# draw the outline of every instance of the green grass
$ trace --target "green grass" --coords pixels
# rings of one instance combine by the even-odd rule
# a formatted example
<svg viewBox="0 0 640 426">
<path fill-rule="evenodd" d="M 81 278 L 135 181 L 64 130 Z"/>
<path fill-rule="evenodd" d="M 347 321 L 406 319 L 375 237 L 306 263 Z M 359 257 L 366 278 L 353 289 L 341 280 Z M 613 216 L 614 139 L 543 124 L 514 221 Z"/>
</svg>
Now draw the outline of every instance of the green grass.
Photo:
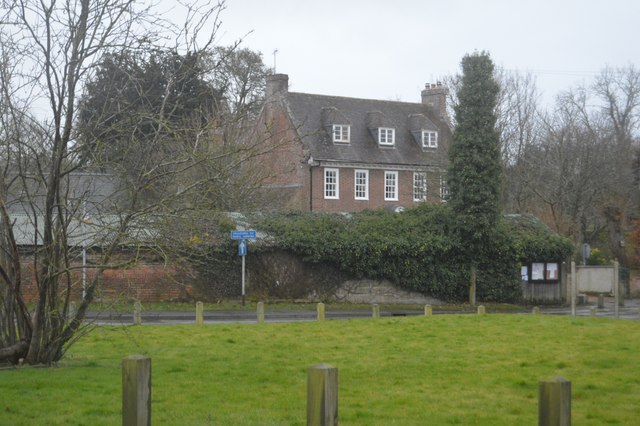
<svg viewBox="0 0 640 426">
<path fill-rule="evenodd" d="M 339 418 L 342 425 L 532 425 L 537 423 L 537 381 L 559 375 L 572 381 L 573 399 L 572 411 L 574 425 L 637 424 L 640 414 L 640 362 L 640 323 L 613 319 L 494 314 L 485 316 L 469 315 L 449 315 L 258 325 L 237 324 L 168 326 L 100 327 L 80 341 L 56 368 L 21 368 L 0 370 L 0 425 L 116 425 L 120 423 L 121 389 L 120 359 L 136 352 L 152 357 L 152 420 L 156 425 L 303 425 L 306 421 L 306 368 L 324 361 L 339 369 Z"/>
</svg>

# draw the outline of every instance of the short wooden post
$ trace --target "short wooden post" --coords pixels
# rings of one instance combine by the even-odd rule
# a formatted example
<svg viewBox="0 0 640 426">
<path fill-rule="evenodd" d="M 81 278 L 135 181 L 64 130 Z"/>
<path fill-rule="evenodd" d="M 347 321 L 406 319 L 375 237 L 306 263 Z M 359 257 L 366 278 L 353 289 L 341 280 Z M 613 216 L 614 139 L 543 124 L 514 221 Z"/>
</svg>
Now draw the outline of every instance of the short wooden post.
<svg viewBox="0 0 640 426">
<path fill-rule="evenodd" d="M 196 305 L 196 325 L 200 326 L 204 324 L 204 307 L 203 302 L 197 302 Z"/>
<path fill-rule="evenodd" d="M 622 300 L 622 304 L 620 304 L 621 299 L 619 281 L 619 263 L 616 261 L 614 261 L 613 292 L 614 290 L 614 314 L 615 318 L 619 318 L 619 307 L 624 306 L 623 297 Z"/>
<path fill-rule="evenodd" d="M 577 281 L 576 266 L 575 261 L 571 261 L 571 281 L 570 288 L 571 310 L 571 315 L 575 317 L 576 315 L 576 308 L 577 286 Z"/>
<path fill-rule="evenodd" d="M 142 311 L 142 306 L 139 300 L 134 303 L 134 313 L 133 317 L 134 321 L 134 325 L 141 325 L 142 323 L 142 319 L 141 315 Z"/>
<path fill-rule="evenodd" d="M 425 305 L 424 310 L 424 315 L 427 316 L 432 316 L 433 314 L 433 310 L 431 305 Z"/>
<path fill-rule="evenodd" d="M 372 317 L 375 318 L 379 318 L 380 316 L 380 308 L 378 304 L 373 304 L 372 307 Z"/>
<path fill-rule="evenodd" d="M 261 301 L 257 303 L 257 309 L 256 307 L 257 313 L 257 324 L 261 324 L 265 322 L 265 313 L 264 302 Z"/>
<path fill-rule="evenodd" d="M 537 307 L 533 307 L 532 314 L 535 315 L 539 315 L 540 313 L 540 308 L 536 306 Z"/>
<path fill-rule="evenodd" d="M 486 309 L 484 305 L 480 305 L 479 307 L 478 305 L 477 311 L 478 315 L 486 315 Z"/>
<path fill-rule="evenodd" d="M 539 426 L 571 426 L 571 382 L 561 377 L 556 377 L 549 380 L 539 382 Z"/>
<path fill-rule="evenodd" d="M 151 425 L 151 358 L 140 355 L 133 355 L 122 359 L 122 426 L 136 426 Z"/>
<path fill-rule="evenodd" d="M 590 307 L 590 315 L 591 317 L 595 317 L 596 315 L 596 308 L 594 307 Z"/>
<path fill-rule="evenodd" d="M 325 319 L 325 304 L 323 303 L 318 303 L 317 306 L 317 320 L 320 321 L 324 321 Z"/>
<path fill-rule="evenodd" d="M 307 404 L 307 426 L 331 426 L 338 425 L 338 369 L 325 363 L 313 366 L 308 369 Z"/>
</svg>

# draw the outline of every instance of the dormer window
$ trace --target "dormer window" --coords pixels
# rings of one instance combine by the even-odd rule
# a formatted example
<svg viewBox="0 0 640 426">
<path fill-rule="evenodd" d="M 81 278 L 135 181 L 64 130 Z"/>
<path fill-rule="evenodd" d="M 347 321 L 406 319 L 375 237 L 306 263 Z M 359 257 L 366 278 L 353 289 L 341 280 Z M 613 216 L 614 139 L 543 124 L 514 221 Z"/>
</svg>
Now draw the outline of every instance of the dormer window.
<svg viewBox="0 0 640 426">
<path fill-rule="evenodd" d="M 333 124 L 333 142 L 338 143 L 350 143 L 350 125 L 341 125 Z"/>
<path fill-rule="evenodd" d="M 438 135 L 436 131 L 428 130 L 422 130 L 422 147 L 425 148 L 437 148 L 437 142 L 438 144 L 437 137 Z"/>
<path fill-rule="evenodd" d="M 380 145 L 389 146 L 393 146 L 395 142 L 395 128 L 378 128 L 378 141 Z"/>
</svg>

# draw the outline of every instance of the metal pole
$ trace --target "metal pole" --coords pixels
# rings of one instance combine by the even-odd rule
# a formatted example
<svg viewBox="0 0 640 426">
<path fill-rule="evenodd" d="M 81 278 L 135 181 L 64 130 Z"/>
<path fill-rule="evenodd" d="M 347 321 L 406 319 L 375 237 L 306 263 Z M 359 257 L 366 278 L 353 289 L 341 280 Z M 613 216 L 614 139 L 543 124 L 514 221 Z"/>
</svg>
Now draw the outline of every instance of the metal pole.
<svg viewBox="0 0 640 426">
<path fill-rule="evenodd" d="M 86 294 L 86 264 L 87 258 L 86 254 L 87 250 L 86 221 L 86 200 L 83 200 L 82 205 L 81 229 L 82 239 L 82 300 L 84 301 Z"/>
<path fill-rule="evenodd" d="M 82 255 L 82 299 L 84 300 L 86 297 L 86 276 L 87 278 L 86 269 L 86 244 L 87 243 L 83 242 Z"/>
<path fill-rule="evenodd" d="M 242 306 L 245 306 L 245 256 L 242 256 Z"/>
</svg>

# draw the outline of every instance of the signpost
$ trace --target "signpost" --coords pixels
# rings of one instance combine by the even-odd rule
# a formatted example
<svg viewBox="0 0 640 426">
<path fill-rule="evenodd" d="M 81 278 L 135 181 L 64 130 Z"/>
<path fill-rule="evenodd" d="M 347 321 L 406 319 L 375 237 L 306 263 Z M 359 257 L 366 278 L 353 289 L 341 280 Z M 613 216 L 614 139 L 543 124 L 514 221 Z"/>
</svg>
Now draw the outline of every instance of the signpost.
<svg viewBox="0 0 640 426">
<path fill-rule="evenodd" d="M 256 231 L 254 230 L 238 230 L 234 231 L 231 231 L 231 239 L 235 240 L 254 239 L 256 238 Z"/>
<path fill-rule="evenodd" d="M 231 231 L 231 239 L 236 240 L 240 240 L 238 246 L 238 254 L 242 259 L 242 305 L 245 306 L 245 259 L 247 252 L 247 246 L 246 239 L 253 239 L 257 238 L 255 230 L 237 230 L 235 231 Z"/>
</svg>

